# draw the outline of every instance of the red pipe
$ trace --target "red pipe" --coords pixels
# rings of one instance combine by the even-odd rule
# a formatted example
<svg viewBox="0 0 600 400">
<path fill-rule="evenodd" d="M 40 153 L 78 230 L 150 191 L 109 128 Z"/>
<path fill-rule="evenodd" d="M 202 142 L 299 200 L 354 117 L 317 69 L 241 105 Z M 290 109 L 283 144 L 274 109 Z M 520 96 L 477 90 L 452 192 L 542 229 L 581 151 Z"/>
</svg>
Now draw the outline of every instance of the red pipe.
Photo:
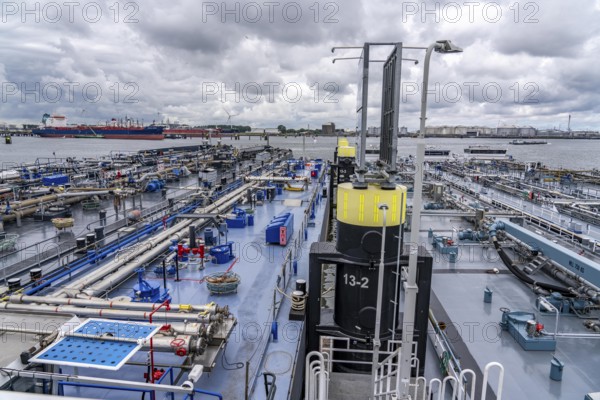
<svg viewBox="0 0 600 400">
<path fill-rule="evenodd" d="M 153 339 L 151 336 L 150 341 L 150 353 L 151 367 L 151 371 L 150 375 L 151 383 L 155 383 L 154 374 L 154 366 L 153 343 Z M 152 317 L 154 313 L 164 306 L 168 312 L 170 310 L 169 303 L 170 303 L 169 299 L 166 299 L 162 304 L 155 309 L 150 312 L 149 317 L 149 323 L 152 324 Z"/>
</svg>

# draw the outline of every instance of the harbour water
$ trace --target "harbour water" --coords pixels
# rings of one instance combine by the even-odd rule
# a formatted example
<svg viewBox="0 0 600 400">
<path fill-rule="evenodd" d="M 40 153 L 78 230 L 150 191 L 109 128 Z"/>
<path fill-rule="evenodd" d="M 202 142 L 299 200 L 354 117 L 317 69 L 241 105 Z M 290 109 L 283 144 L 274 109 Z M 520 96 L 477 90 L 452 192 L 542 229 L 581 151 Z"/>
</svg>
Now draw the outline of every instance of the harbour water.
<svg viewBox="0 0 600 400">
<path fill-rule="evenodd" d="M 12 145 L 0 145 L 0 160 L 6 169 L 8 163 L 34 162 L 36 158 L 69 157 L 96 157 L 107 154 L 112 151 L 135 151 L 160 147 L 173 147 L 203 143 L 201 138 L 155 141 L 138 140 L 72 139 L 52 139 L 32 137 L 15 137 Z M 600 152 L 600 140 L 582 140 L 552 139 L 545 145 L 519 146 L 509 145 L 510 139 L 482 139 L 430 138 L 427 143 L 434 146 L 451 150 L 453 154 L 464 155 L 464 149 L 470 145 L 502 146 L 508 149 L 508 154 L 521 161 L 540 161 L 549 167 L 571 169 L 589 169 L 598 168 L 597 156 Z M 315 158 L 332 159 L 332 150 L 336 144 L 336 137 L 319 137 L 315 139 L 307 137 L 305 141 L 305 154 L 307 158 Z M 293 150 L 295 156 L 300 157 L 303 153 L 302 137 L 270 137 L 269 145 Z M 405 157 L 416 154 L 416 140 L 408 138 L 400 138 L 398 148 L 398 156 Z M 244 147 L 267 143 L 260 137 L 243 137 L 239 140 L 223 138 L 221 143 Z M 367 145 L 376 149 L 379 145 L 379 138 L 367 138 Z M 355 138 L 349 138 L 350 143 L 354 143 Z M 212 143 L 217 143 L 218 139 L 212 139 Z"/>
<path fill-rule="evenodd" d="M 112 212 L 115 198 L 98 199 L 100 209 L 84 211 L 82 203 L 73 205 L 73 230 L 60 233 L 51 224 L 29 219 L 6 227 L 22 236 L 15 250 L 0 259 L 0 276 L 6 284 L 3 315 L 17 322 L 38 312 L 77 314 L 81 321 L 91 316 L 146 320 L 147 303 L 160 304 L 168 293 L 173 298 L 173 312 L 159 310 L 155 317 L 168 321 L 169 327 L 155 337 L 149 354 L 143 348 L 117 371 L 87 370 L 85 379 L 95 383 L 104 378 L 130 389 L 131 384 L 144 387 L 143 373 L 157 366 L 181 371 L 181 376 L 192 376 L 196 364 L 202 368 L 195 387 L 220 398 L 279 399 L 298 399 L 303 383 L 297 374 L 304 364 L 304 352 L 332 345 L 334 337 L 326 334 L 341 326 L 357 337 L 371 338 L 356 310 L 374 310 L 373 282 L 377 279 L 368 254 L 360 267 L 337 256 L 343 253 L 308 253 L 308 249 L 329 249 L 343 237 L 368 238 L 374 231 L 350 218 L 330 221 L 327 217 L 332 197 L 324 169 L 304 170 L 304 163 L 280 161 L 289 151 L 277 151 L 281 170 L 272 169 L 262 158 L 266 141 L 258 137 L 222 138 L 221 144 L 255 148 L 257 153 L 252 163 L 239 152 L 240 166 L 232 170 L 233 150 L 218 148 L 204 161 L 221 169 L 221 184 L 229 183 L 227 171 L 273 171 L 273 175 L 222 190 L 215 203 L 200 205 L 199 198 L 208 199 L 209 191 L 189 190 L 188 185 L 198 185 L 198 154 L 172 155 L 195 172 L 184 179 L 165 179 L 164 192 L 156 191 L 124 195 L 118 215 Z M 506 391 L 509 398 L 530 398 L 547 385 L 543 398 L 570 399 L 598 389 L 597 357 L 591 357 L 595 343 L 580 318 L 560 318 L 559 334 L 568 336 L 558 340 L 542 326 L 554 326 L 555 314 L 529 313 L 536 301 L 556 301 L 556 297 L 533 291 L 517 280 L 504 260 L 518 260 L 520 271 L 547 269 L 549 274 L 571 266 L 585 279 L 596 279 L 600 230 L 585 220 L 562 216 L 548 202 L 561 200 L 567 205 L 575 192 L 544 200 L 551 187 L 542 187 L 532 174 L 500 174 L 501 168 L 489 168 L 489 164 L 452 162 L 426 169 L 428 184 L 445 190 L 427 192 L 428 204 L 422 214 L 423 228 L 404 231 L 403 243 L 420 242 L 429 253 L 421 261 L 419 291 L 430 297 L 417 299 L 417 305 L 431 314 L 419 313 L 415 323 L 432 338 L 430 343 L 424 335 L 418 346 L 424 352 L 411 354 L 424 368 L 419 372 L 429 379 L 441 379 L 446 373 L 457 379 L 463 368 L 480 377 L 491 356 L 506 367 Z M 203 139 L 143 141 L 17 138 L 13 145 L 0 145 L 0 159 L 4 164 L 71 157 L 80 158 L 201 144 Z M 537 146 L 511 146 L 507 140 L 429 139 L 428 144 L 461 156 L 465 147 L 475 144 L 506 148 L 517 161 L 539 161 L 553 168 L 593 169 L 600 142 L 572 140 Z M 337 138 L 271 137 L 270 146 L 293 150 L 295 157 L 331 159 Z M 367 399 L 371 376 L 351 373 L 332 376 L 329 399 Z M 288 177 L 292 167 L 308 180 L 305 191 L 271 189 L 279 197 L 264 196 L 265 180 Z M 587 319 L 597 320 L 600 306 L 583 285 L 568 306 Z M 300 306 L 308 308 L 308 320 L 294 319 L 293 285 L 301 282 L 322 289 Z M 140 398 L 103 386 L 98 389 L 68 387 L 66 394 L 118 400 Z M 548 382 L 548 366 L 552 356 L 567 364 L 563 383 Z M 341 209 L 361 210 L 359 200 L 367 192 L 347 186 L 337 186 L 350 194 Z M 391 273 L 387 284 L 390 303 L 405 306 L 398 278 L 393 285 Z M 4 346 L 6 363 L 21 358 L 23 344 L 15 339 Z M 506 326 L 525 312 L 537 331 L 530 333 Z M 399 139 L 398 155 L 403 158 L 416 153 L 415 139 Z M 397 309 L 387 309 L 387 331 L 395 342 Z M 202 233 L 209 257 L 195 257 L 192 245 Z M 59 339 L 36 354 L 31 366 L 51 351 L 63 352 Z M 264 375 L 277 377 L 277 398 L 261 385 Z M 178 377 L 170 387 L 153 385 L 147 390 L 183 391 Z M 0 391 L 14 386 L 6 374 L 0 377 Z M 415 163 L 402 163 L 403 178 L 412 174 Z M 80 372 L 66 363 L 60 372 L 70 376 Z M 540 271 L 533 283 L 551 287 Z M 343 356 L 340 363 L 366 362 L 361 358 Z M 401 197 L 390 199 L 391 203 L 413 199 L 403 189 Z M 226 223 L 206 219 L 207 214 L 232 222 L 231 231 Z M 373 210 L 370 221 L 381 221 L 377 207 L 364 207 Z M 129 211 L 139 206 L 141 219 L 129 218 Z M 379 138 L 368 138 L 367 145 L 373 149 L 379 147 Z M 408 261 L 406 256 L 387 265 L 397 268 Z M 494 293 L 493 305 L 488 301 L 481 302 L 483 293 Z M 336 350 L 356 354 L 353 343 Z M 271 224 L 279 219 L 286 229 L 274 231 Z M 593 185 L 590 199 L 600 198 L 600 189 Z M 566 294 L 568 281 L 553 286 Z M 236 226 L 238 213 L 244 213 L 242 226 Z M 530 385 L 518 385 L 525 372 Z M 379 191 L 368 202 L 379 205 Z M 26 381 L 22 390 L 32 390 L 34 383 Z M 194 314 L 210 307 L 212 315 Z M 184 355 L 195 365 L 181 365 Z M 355 298 L 365 302 L 347 307 Z M 229 214 L 228 209 L 237 204 L 240 208 Z M 355 318 L 357 325 L 342 325 Z M 348 386 L 357 396 L 347 396 Z M 93 304 L 79 302 L 93 297 Z M 96 356 L 106 362 L 104 351 Z M 176 311 L 194 309 L 183 315 Z M 100 208 L 109 213 L 101 218 Z M 574 174 L 575 180 L 588 176 Z"/>
</svg>

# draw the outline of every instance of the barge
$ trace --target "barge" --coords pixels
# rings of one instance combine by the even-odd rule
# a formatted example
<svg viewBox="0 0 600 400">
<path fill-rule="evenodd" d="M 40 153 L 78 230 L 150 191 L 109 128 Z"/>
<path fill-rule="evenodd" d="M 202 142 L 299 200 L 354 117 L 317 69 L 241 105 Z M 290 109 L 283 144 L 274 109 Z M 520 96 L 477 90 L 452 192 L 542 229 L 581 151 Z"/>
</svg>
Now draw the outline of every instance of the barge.
<svg viewBox="0 0 600 400">
<path fill-rule="evenodd" d="M 149 171 L 142 181 L 156 180 L 155 205 L 140 209 L 136 220 L 104 215 L 70 246 L 39 256 L 28 264 L 15 260 L 5 269 L 0 306 L 4 335 L 0 389 L 15 400 L 28 392 L 40 399 L 74 397 L 86 399 L 191 398 L 246 399 L 498 399 L 597 399 L 600 392 L 600 356 L 595 352 L 600 334 L 600 268 L 596 251 L 597 225 L 578 233 L 550 216 L 537 182 L 504 169 L 504 161 L 458 160 L 420 163 L 424 144 L 418 143 L 418 161 L 398 162 L 395 144 L 399 99 L 384 95 L 382 133 L 378 163 L 367 163 L 365 146 L 354 147 L 341 138 L 331 161 L 295 159 L 289 151 L 271 148 L 226 150 L 205 146 L 189 159 L 198 175 L 186 177 L 177 196 L 155 176 L 164 159 L 158 151 L 157 170 Z M 386 43 L 394 49 L 384 66 L 384 89 L 397 83 L 402 44 Z M 361 58 L 364 75 L 369 73 L 368 47 L 382 44 L 366 44 Z M 458 51 L 442 40 L 429 48 L 439 50 Z M 474 149 L 468 154 L 502 155 L 506 153 Z M 363 96 L 361 107 L 366 118 L 368 96 Z M 365 119 L 360 141 L 366 141 Z M 526 185 L 526 197 L 516 183 Z M 286 185 L 305 190 L 284 190 Z"/>
</svg>

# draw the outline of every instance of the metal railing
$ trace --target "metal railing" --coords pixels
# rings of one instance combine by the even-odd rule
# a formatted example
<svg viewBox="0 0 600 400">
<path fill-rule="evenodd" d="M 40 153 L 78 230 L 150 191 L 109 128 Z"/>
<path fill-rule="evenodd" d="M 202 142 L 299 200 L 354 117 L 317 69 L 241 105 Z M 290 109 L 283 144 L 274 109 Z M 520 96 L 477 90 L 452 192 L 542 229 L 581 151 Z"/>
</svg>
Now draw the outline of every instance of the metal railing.
<svg viewBox="0 0 600 400">
<path fill-rule="evenodd" d="M 419 387 L 423 387 L 424 378 L 421 379 L 417 378 L 416 383 L 404 382 L 400 382 L 400 368 L 402 347 L 400 344 L 397 349 L 378 364 L 374 381 L 373 396 L 374 400 L 392 398 L 397 395 L 401 384 L 406 384 L 408 387 L 413 389 L 413 399 L 417 398 Z M 413 342 L 411 357 L 411 369 L 414 368 L 419 372 L 419 360 L 416 356 L 417 343 Z"/>
<path fill-rule="evenodd" d="M 326 367 L 323 353 L 317 351 L 313 351 L 306 355 L 305 368 L 305 400 L 327 400 L 328 398 L 329 373 Z M 310 360 L 314 357 L 318 358 L 315 360 Z"/>
<path fill-rule="evenodd" d="M 464 369 L 457 375 L 446 376 L 443 380 L 435 378 L 428 381 L 422 376 L 417 377 L 411 382 L 400 382 L 399 368 L 403 348 L 398 341 L 388 341 L 388 351 L 379 353 L 387 356 L 377 364 L 374 386 L 371 391 L 374 400 L 388 400 L 400 398 L 400 388 L 405 387 L 411 399 L 416 400 L 436 399 L 443 400 L 447 398 L 447 394 L 451 390 L 451 399 L 486 400 L 490 373 L 493 368 L 498 369 L 498 385 L 496 391 L 496 400 L 502 400 L 504 367 L 496 362 L 490 362 L 484 367 L 483 381 L 480 396 L 476 397 L 476 374 L 471 369 Z M 349 338 L 322 336 L 320 346 L 320 351 L 313 351 L 306 356 L 305 363 L 305 400 L 327 400 L 329 395 L 329 381 L 334 365 L 339 364 L 371 365 L 372 361 L 364 361 L 345 359 L 343 354 L 362 354 L 366 356 L 374 354 L 371 350 L 363 350 L 351 348 Z M 419 361 L 416 355 L 416 342 L 411 348 L 411 367 L 419 371 Z M 336 353 L 343 356 L 335 358 Z"/>
<path fill-rule="evenodd" d="M 272 373 L 263 373 L 265 390 L 266 399 L 269 400 L 273 400 L 275 396 L 277 387 L 276 384 L 276 375 Z"/>
<path fill-rule="evenodd" d="M 356 366 L 372 366 L 372 360 L 373 350 L 368 350 L 358 349 L 352 346 L 351 345 L 352 339 L 345 337 L 321 336 L 320 346 L 320 350 L 323 354 L 325 359 L 325 363 L 328 372 L 332 372 L 335 364 L 348 364 Z M 388 356 L 392 354 L 401 346 L 401 342 L 397 340 L 387 340 L 387 349 L 379 352 L 381 356 Z M 364 359 L 370 361 L 365 361 L 348 358 L 343 358 L 343 354 L 354 355 L 365 355 Z M 414 343 L 413 354 L 416 354 L 416 343 Z M 334 358 L 335 354 L 342 355 L 342 358 Z M 365 356 L 372 356 L 369 358 Z"/>
<path fill-rule="evenodd" d="M 76 248 L 74 240 L 56 243 L 57 238 L 53 237 L 0 255 L 0 280 L 5 281 L 10 278 L 23 273 L 32 267 L 39 267 L 50 262 L 56 261 L 56 266 L 52 270 L 63 267 L 76 259 L 75 252 L 82 250 Z M 167 212 L 174 214 L 190 203 L 189 191 L 185 191 L 153 205 L 143 209 L 141 214 L 142 220 L 135 222 L 130 221 L 126 218 L 119 218 L 119 214 L 110 214 L 104 218 L 93 221 L 87 225 L 81 234 L 92 232 L 94 227 L 104 227 L 105 235 L 102 240 L 104 244 L 117 243 L 122 239 L 120 229 L 128 227 L 134 229 L 127 234 L 135 234 L 146 227 L 148 223 L 154 223 Z M 96 250 L 97 242 L 87 247 L 83 250 Z M 115 218 L 113 222 L 107 224 L 103 222 Z M 172 207 L 169 202 L 172 198 Z"/>
</svg>

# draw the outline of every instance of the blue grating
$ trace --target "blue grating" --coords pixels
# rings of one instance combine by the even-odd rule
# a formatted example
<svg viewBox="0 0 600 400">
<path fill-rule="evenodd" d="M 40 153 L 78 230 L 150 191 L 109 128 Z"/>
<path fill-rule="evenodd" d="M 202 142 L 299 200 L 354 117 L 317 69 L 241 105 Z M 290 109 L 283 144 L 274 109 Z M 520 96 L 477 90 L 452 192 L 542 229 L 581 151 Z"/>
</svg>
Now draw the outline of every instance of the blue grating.
<svg viewBox="0 0 600 400">
<path fill-rule="evenodd" d="M 81 338 L 77 337 L 66 337 L 51 347 L 44 353 L 37 356 L 39 362 L 43 360 L 57 364 L 74 363 L 89 367 L 100 366 L 115 368 L 120 365 L 124 358 L 128 356 L 133 352 L 137 350 L 138 345 L 135 343 L 130 343 L 106 341 Z"/>
<path fill-rule="evenodd" d="M 78 327 L 75 332 L 95 337 L 107 334 L 114 337 L 130 339 L 144 339 L 148 337 L 156 330 L 156 327 L 148 324 L 130 323 L 115 321 L 94 319 L 90 319 Z"/>
<path fill-rule="evenodd" d="M 158 331 L 160 327 L 144 323 L 138 323 L 93 319 L 89 319 L 72 332 L 66 332 L 65 336 L 33 358 L 32 361 L 42 363 L 117 370 L 142 347 L 143 343 Z"/>
</svg>

